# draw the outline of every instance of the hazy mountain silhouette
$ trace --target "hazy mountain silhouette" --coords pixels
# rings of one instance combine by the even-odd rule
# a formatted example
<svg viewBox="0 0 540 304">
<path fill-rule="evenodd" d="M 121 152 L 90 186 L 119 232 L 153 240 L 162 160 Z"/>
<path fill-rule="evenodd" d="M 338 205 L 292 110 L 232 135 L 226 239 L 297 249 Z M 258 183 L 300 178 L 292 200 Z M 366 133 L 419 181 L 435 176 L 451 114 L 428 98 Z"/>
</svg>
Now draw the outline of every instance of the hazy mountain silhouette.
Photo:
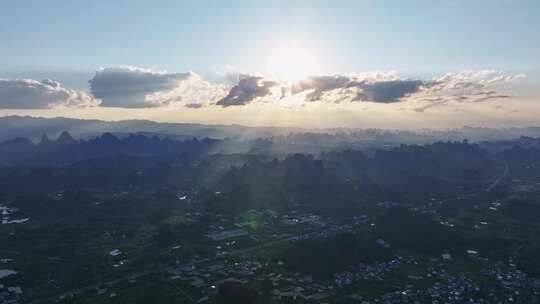
<svg viewBox="0 0 540 304">
<path fill-rule="evenodd" d="M 181 123 L 162 123 L 146 120 L 103 121 L 99 120 L 89 120 L 65 118 L 43 118 L 24 116 L 7 116 L 5 117 L 0 117 L 0 141 L 2 141 L 16 137 L 25 137 L 37 141 L 41 138 L 43 134 L 47 134 L 52 137 L 58 136 L 64 131 L 68 131 L 74 136 L 78 138 L 92 138 L 106 132 L 110 132 L 117 135 L 124 135 L 135 133 L 167 135 L 176 139 L 205 138 L 205 137 L 218 139 L 228 137 L 264 137 L 291 132 L 298 132 L 303 130 L 299 128 L 248 127 L 236 125 L 212 125 Z"/>
<path fill-rule="evenodd" d="M 188 158 L 202 155 L 213 148 L 217 147 L 219 140 L 205 139 L 193 139 L 181 141 L 168 138 L 149 137 L 141 135 L 130 135 L 121 139 L 110 133 L 104 133 L 100 136 L 89 140 L 77 140 L 68 131 L 63 131 L 58 138 L 52 140 L 44 134 L 41 140 L 36 144 L 26 138 L 16 138 L 8 140 L 0 144 L 0 163 L 4 165 L 23 164 L 62 164 L 90 158 L 120 154 L 144 156 L 183 157 Z"/>
</svg>

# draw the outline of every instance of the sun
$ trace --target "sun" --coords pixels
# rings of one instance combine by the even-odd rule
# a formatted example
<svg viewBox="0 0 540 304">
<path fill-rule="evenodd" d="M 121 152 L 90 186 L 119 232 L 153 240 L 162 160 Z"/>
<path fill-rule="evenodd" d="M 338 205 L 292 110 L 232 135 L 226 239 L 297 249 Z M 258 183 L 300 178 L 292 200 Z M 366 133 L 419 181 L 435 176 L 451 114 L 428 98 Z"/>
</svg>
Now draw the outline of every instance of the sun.
<svg viewBox="0 0 540 304">
<path fill-rule="evenodd" d="M 266 69 L 267 69 L 267 74 L 273 78 L 290 83 L 295 83 L 308 77 L 320 74 L 320 66 L 319 62 L 314 54 L 303 48 L 294 46 L 294 47 L 281 48 L 274 51 L 268 58 Z"/>
</svg>

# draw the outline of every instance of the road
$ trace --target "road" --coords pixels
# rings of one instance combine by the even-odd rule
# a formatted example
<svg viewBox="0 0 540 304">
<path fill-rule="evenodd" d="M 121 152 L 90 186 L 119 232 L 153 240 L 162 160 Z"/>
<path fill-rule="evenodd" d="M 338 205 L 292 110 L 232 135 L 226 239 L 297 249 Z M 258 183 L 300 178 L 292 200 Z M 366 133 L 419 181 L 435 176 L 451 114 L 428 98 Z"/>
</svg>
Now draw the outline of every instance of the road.
<svg viewBox="0 0 540 304">
<path fill-rule="evenodd" d="M 449 198 L 438 201 L 441 203 L 446 203 L 451 201 L 458 200 L 465 198 L 472 198 L 477 196 L 483 193 L 489 192 L 499 185 L 508 175 L 510 169 L 508 164 L 505 164 L 505 167 L 502 174 L 498 177 L 484 189 L 479 190 L 471 193 L 465 194 L 461 194 L 454 197 Z"/>
<path fill-rule="evenodd" d="M 505 164 L 505 168 L 503 174 L 494 181 L 490 186 L 485 189 L 485 192 L 489 192 L 494 188 L 500 184 L 507 176 L 509 172 L 509 165 L 507 164 Z"/>
</svg>

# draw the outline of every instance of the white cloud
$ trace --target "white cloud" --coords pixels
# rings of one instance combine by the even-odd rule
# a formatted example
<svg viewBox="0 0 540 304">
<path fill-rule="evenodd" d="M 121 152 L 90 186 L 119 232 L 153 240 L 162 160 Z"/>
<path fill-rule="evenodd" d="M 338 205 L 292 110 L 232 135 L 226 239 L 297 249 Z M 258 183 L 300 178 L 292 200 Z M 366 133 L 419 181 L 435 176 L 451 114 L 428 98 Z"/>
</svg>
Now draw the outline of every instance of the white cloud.
<svg viewBox="0 0 540 304">
<path fill-rule="evenodd" d="M 89 81 L 92 95 L 96 98 L 102 100 L 101 106 L 112 107 L 139 108 L 164 106 L 179 102 L 193 103 L 207 101 L 213 98 L 213 95 L 219 93 L 219 86 L 215 87 L 202 79 L 197 75 L 191 72 L 181 73 L 174 73 L 141 68 L 137 67 L 124 66 L 122 67 L 105 68 L 96 72 L 95 76 Z"/>
<path fill-rule="evenodd" d="M 190 73 L 189 77 L 184 80 L 179 82 L 176 87 L 169 90 L 155 92 L 146 96 L 146 101 L 155 104 L 166 105 L 170 104 L 181 103 L 190 108 L 199 108 L 215 104 L 220 99 L 227 94 L 227 86 L 225 85 L 211 83 L 205 80 L 200 76 L 194 73 Z"/>
<path fill-rule="evenodd" d="M 40 81 L 29 79 L 0 79 L 0 109 L 40 109 L 51 108 L 59 106 L 78 107 L 85 107 L 98 105 L 97 103 L 91 96 L 84 92 L 68 89 L 61 86 L 58 82 L 48 79 Z"/>
<path fill-rule="evenodd" d="M 524 74 L 506 74 L 500 71 L 488 70 L 484 70 L 474 71 L 470 70 L 456 73 L 449 73 L 430 82 L 421 93 L 417 95 L 415 100 L 418 104 L 414 110 L 418 112 L 422 112 L 433 107 L 450 105 L 455 106 L 466 103 L 478 103 L 498 99 L 507 99 L 512 97 L 512 95 L 501 91 L 500 86 L 517 81 L 526 77 Z"/>
</svg>

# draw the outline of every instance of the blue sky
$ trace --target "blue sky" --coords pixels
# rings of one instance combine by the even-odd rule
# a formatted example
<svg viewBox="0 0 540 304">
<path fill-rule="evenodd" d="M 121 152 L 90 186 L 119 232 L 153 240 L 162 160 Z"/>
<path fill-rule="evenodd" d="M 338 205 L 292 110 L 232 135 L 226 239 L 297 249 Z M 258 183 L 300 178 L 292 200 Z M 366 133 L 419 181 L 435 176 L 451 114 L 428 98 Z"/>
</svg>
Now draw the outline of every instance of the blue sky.
<svg viewBox="0 0 540 304">
<path fill-rule="evenodd" d="M 277 44 L 298 41 L 322 52 L 325 60 L 330 62 L 330 69 L 341 72 L 352 70 L 390 69 L 420 71 L 474 68 L 525 69 L 538 67 L 540 50 L 540 2 L 536 1 L 270 1 L 157 1 L 151 3 L 139 0 L 47 1 L 3 1 L 0 13 L 0 64 L 7 66 L 37 67 L 80 70 L 92 70 L 103 66 L 126 65 L 141 65 L 164 69 L 213 71 L 226 65 L 256 67 L 261 60 L 262 51 Z"/>
<path fill-rule="evenodd" d="M 427 78 L 451 72 L 492 69 L 509 73 L 526 73 L 528 81 L 537 78 L 540 67 L 540 1 L 529 0 L 501 1 L 296 1 L 194 1 L 92 0 L 18 1 L 0 0 L 0 78 L 54 79 L 67 88 L 89 91 L 88 82 L 99 68 L 130 66 L 181 73 L 192 70 L 210 80 L 228 71 L 258 74 L 263 72 L 272 51 L 290 45 L 300 46 L 317 57 L 321 74 L 359 73 L 373 70 L 396 71 L 407 77 Z"/>
</svg>

